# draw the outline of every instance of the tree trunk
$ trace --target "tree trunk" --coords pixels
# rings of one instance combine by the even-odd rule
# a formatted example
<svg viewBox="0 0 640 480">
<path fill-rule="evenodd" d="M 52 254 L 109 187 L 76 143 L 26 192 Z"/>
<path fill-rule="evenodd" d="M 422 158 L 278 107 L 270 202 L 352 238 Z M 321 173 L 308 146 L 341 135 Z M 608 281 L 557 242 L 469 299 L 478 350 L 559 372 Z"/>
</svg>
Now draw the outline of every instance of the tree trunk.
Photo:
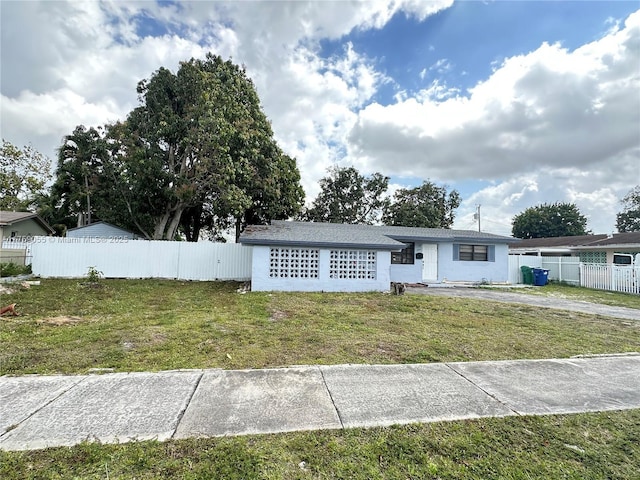
<svg viewBox="0 0 640 480">
<path fill-rule="evenodd" d="M 199 234 L 202 228 L 202 215 L 203 209 L 202 205 L 198 205 L 198 206 L 186 208 L 181 215 L 180 226 L 188 242 L 197 242 L 199 238 Z"/>
<path fill-rule="evenodd" d="M 241 226 L 242 228 L 242 217 L 238 217 L 237 219 L 236 217 L 235 228 L 235 242 L 239 244 L 239 239 L 242 231 Z"/>
<path fill-rule="evenodd" d="M 192 237 L 191 241 L 196 242 L 198 241 L 201 228 L 201 224 L 199 220 L 200 219 L 194 220 L 194 224 L 192 232 Z"/>
<path fill-rule="evenodd" d="M 176 208 L 173 214 L 173 217 L 167 228 L 166 233 L 164 239 L 169 240 L 174 240 L 179 224 L 182 213 L 186 207 L 181 206 Z"/>
<path fill-rule="evenodd" d="M 160 240 L 164 238 L 165 229 L 171 213 L 171 211 L 167 209 L 163 215 L 156 224 L 153 235 L 153 240 Z"/>
</svg>

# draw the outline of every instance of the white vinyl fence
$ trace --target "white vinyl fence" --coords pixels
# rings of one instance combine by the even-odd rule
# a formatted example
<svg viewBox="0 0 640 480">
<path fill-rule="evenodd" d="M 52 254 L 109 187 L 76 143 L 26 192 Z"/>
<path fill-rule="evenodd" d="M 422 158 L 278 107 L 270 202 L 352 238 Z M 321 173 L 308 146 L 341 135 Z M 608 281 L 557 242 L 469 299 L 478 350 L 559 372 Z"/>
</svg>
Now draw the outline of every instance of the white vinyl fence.
<svg viewBox="0 0 640 480">
<path fill-rule="evenodd" d="M 640 294 L 640 266 L 621 266 L 606 264 L 580 264 L 580 285 L 585 287 L 605 290 L 616 291 L 625 293 Z"/>
<path fill-rule="evenodd" d="M 560 281 L 578 285 L 580 284 L 580 263 L 578 257 L 549 257 L 522 255 L 509 255 L 509 283 L 514 284 L 523 283 L 521 271 L 521 266 L 526 266 L 534 268 L 540 268 L 549 270 L 549 279 L 555 281 Z"/>
<path fill-rule="evenodd" d="M 45 277 L 59 277 L 78 278 L 86 276 L 89 268 L 94 267 L 107 278 L 159 278 L 193 280 L 228 280 L 249 281 L 251 276 L 251 248 L 236 244 L 227 244 L 208 242 L 180 242 L 90 238 L 35 237 L 30 246 L 33 274 Z"/>
<path fill-rule="evenodd" d="M 31 262 L 31 258 L 30 247 L 32 242 L 20 241 L 14 241 L 11 239 L 4 239 L 0 249 L 0 262 L 5 263 L 14 263 L 20 265 L 29 265 Z"/>
</svg>

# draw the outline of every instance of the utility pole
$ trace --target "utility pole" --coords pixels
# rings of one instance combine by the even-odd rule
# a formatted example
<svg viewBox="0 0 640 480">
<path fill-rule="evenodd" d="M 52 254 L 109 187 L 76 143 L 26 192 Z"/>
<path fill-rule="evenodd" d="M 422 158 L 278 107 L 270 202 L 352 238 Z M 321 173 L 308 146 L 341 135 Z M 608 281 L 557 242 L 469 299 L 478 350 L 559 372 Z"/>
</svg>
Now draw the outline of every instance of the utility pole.
<svg viewBox="0 0 640 480">
<path fill-rule="evenodd" d="M 478 222 L 478 232 L 482 231 L 481 230 L 481 220 L 480 209 L 481 205 L 477 203 L 476 208 L 476 212 L 474 215 L 474 220 L 477 220 Z"/>
</svg>

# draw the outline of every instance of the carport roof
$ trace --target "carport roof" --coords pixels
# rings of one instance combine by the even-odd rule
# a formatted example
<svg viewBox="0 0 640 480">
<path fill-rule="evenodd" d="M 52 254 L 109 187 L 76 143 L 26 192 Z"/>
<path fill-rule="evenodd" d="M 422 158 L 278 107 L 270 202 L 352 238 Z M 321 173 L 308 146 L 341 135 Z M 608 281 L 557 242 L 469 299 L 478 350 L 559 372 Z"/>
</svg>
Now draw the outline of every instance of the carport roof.
<svg viewBox="0 0 640 480">
<path fill-rule="evenodd" d="M 627 233 L 605 234 L 596 234 L 576 236 L 551 237 L 520 240 L 518 243 L 511 246 L 511 250 L 541 250 L 545 248 L 556 249 L 563 248 L 569 250 L 598 250 L 620 248 L 635 249 L 640 247 L 640 232 L 625 232 Z"/>
<path fill-rule="evenodd" d="M 474 231 L 426 228 L 343 224 L 312 222 L 273 221 L 271 225 L 249 226 L 240 237 L 240 243 L 254 245 L 306 245 L 324 247 L 359 248 L 379 249 L 396 251 L 405 247 L 405 243 L 418 241 L 435 243 L 442 242 L 470 242 L 490 244 L 512 242 L 514 238 Z"/>
</svg>

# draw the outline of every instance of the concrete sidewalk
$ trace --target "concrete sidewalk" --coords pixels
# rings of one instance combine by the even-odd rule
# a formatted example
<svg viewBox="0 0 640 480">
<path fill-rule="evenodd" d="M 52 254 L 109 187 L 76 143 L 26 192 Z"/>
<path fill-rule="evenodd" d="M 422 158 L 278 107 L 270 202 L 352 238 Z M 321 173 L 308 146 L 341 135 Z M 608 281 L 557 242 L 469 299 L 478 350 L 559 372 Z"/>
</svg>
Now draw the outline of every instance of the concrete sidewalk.
<svg viewBox="0 0 640 480">
<path fill-rule="evenodd" d="M 98 375 L 0 377 L 0 450 L 23 450 L 72 445 L 85 441 L 120 442 L 139 440 L 218 436 L 320 429 L 335 429 L 499 416 L 553 414 L 640 408 L 640 354 L 575 359 L 477 362 L 405 365 L 358 365 L 314 366 L 259 370 L 197 370 L 150 373 L 117 373 Z"/>
</svg>

